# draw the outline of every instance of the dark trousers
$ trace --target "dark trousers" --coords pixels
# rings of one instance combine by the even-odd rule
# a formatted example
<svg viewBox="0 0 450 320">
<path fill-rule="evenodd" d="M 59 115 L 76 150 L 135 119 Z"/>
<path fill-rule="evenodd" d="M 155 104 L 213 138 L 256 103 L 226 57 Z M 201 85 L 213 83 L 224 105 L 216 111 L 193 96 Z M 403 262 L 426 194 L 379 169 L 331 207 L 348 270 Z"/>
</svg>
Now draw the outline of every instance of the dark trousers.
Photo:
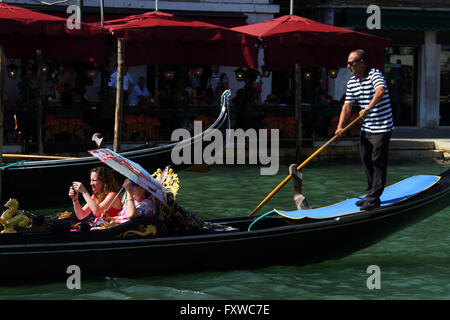
<svg viewBox="0 0 450 320">
<path fill-rule="evenodd" d="M 379 133 L 372 133 L 361 131 L 360 142 L 360 154 L 366 176 L 368 181 L 367 198 L 375 200 L 379 198 L 383 192 L 386 182 L 388 158 L 389 144 L 391 136 L 391 132 Z"/>
</svg>

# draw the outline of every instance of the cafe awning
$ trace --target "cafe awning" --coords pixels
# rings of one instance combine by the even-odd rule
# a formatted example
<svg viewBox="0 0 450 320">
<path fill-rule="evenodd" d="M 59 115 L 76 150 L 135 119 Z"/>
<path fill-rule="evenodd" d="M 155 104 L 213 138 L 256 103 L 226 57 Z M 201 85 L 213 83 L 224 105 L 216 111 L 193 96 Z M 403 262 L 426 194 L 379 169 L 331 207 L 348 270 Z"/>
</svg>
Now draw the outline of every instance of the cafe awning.
<svg viewBox="0 0 450 320">
<path fill-rule="evenodd" d="M 129 66 L 147 64 L 151 65 L 166 64 L 183 64 L 192 65 L 196 64 L 209 65 L 217 64 L 233 66 L 257 67 L 257 37 L 212 24 L 157 11 L 134 15 L 121 19 L 105 21 L 104 27 L 114 38 L 125 38 L 125 64 Z"/>
<path fill-rule="evenodd" d="M 36 51 L 41 49 L 45 60 L 80 61 L 94 61 L 102 63 L 106 62 L 106 34 L 99 28 L 86 24 L 81 24 L 81 28 L 70 30 L 67 26 L 67 19 L 54 16 L 6 4 L 7 3 L 0 3 L 0 43 L 3 47 L 7 58 L 26 59 L 36 59 Z"/>
<path fill-rule="evenodd" d="M 295 15 L 287 15 L 281 17 L 255 24 L 233 28 L 233 30 L 244 32 L 258 37 L 262 43 L 264 48 L 265 65 L 269 70 L 288 69 L 297 64 L 308 67 L 345 67 L 348 55 L 354 49 L 364 49 L 368 53 L 371 66 L 382 68 L 384 64 L 384 55 L 386 47 L 390 45 L 390 39 L 380 37 L 322 23 Z"/>
</svg>

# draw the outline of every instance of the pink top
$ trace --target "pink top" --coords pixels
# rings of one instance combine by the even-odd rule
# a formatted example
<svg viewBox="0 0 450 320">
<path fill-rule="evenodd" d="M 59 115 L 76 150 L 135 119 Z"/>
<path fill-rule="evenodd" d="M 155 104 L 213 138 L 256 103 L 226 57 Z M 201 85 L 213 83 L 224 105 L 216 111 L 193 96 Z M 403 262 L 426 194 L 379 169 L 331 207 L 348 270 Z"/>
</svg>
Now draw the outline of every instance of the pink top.
<svg viewBox="0 0 450 320">
<path fill-rule="evenodd" d="M 136 208 L 136 211 L 138 216 L 143 216 L 145 215 L 152 216 L 156 213 L 154 213 L 155 209 L 155 205 L 154 204 L 150 199 L 147 198 L 138 203 L 135 199 L 134 202 Z M 122 223 L 128 221 L 129 219 L 127 216 L 127 210 L 126 205 L 119 213 L 117 218 L 116 219 L 117 222 Z"/>
</svg>

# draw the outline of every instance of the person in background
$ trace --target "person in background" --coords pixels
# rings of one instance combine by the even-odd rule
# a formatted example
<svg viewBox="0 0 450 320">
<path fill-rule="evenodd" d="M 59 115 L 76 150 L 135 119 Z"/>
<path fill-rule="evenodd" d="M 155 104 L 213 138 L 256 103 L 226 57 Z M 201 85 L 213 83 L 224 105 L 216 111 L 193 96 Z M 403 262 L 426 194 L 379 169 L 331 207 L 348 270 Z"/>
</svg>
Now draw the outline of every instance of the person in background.
<svg viewBox="0 0 450 320">
<path fill-rule="evenodd" d="M 119 190 L 118 185 L 111 171 L 104 167 L 95 167 L 90 172 L 90 184 L 93 192 L 92 197 L 81 182 L 75 181 L 72 184 L 69 189 L 69 197 L 73 200 L 73 205 L 77 218 L 81 220 L 87 217 L 91 213 L 95 216 L 97 221 L 107 208 L 106 216 L 112 217 L 117 216 L 122 209 L 122 204 L 120 198 L 116 196 Z M 81 206 L 79 199 L 80 192 L 86 203 L 84 206 Z"/>
<path fill-rule="evenodd" d="M 225 90 L 223 86 L 217 86 L 215 92 L 215 96 L 214 101 L 211 106 L 218 107 L 222 106 L 221 105 L 221 98 L 224 91 Z"/>
<path fill-rule="evenodd" d="M 202 106 L 210 106 L 214 104 L 215 102 L 216 96 L 214 91 L 210 88 L 206 88 L 204 94 L 203 102 Z"/>
<path fill-rule="evenodd" d="M 352 106 L 357 103 L 362 107 L 358 115 L 365 117 L 361 127 L 360 142 L 360 154 L 366 176 L 368 181 L 367 196 L 356 203 L 362 211 L 378 207 L 380 204 L 380 197 L 384 190 L 386 181 L 388 158 L 389 144 L 393 128 L 393 117 L 388 90 L 385 80 L 381 72 L 377 69 L 368 67 L 368 59 L 367 55 L 364 51 L 359 49 L 351 52 L 348 57 L 347 68 L 351 71 L 352 75 L 347 84 L 345 103 L 342 107 L 337 128 L 335 132 L 336 135 L 341 135 L 345 125 L 351 114 Z"/>
<path fill-rule="evenodd" d="M 279 100 L 275 94 L 272 93 L 267 96 L 265 101 L 264 102 L 265 105 L 270 105 L 275 106 L 279 105 Z"/>
<path fill-rule="evenodd" d="M 77 73 L 74 67 L 69 63 L 65 62 L 61 68 L 55 93 L 56 99 L 60 100 L 63 105 L 69 105 L 73 103 L 72 96 L 73 91 L 76 87 L 77 79 Z"/>
<path fill-rule="evenodd" d="M 124 105 L 128 104 L 129 93 L 130 93 L 133 87 L 134 82 L 131 76 L 128 72 L 128 67 L 124 67 L 123 89 L 123 97 Z M 114 89 L 116 89 L 117 87 L 117 71 L 111 75 L 110 80 L 108 84 L 108 86 Z M 113 91 L 114 101 L 115 103 L 115 98 L 116 92 L 115 90 Z"/>
<path fill-rule="evenodd" d="M 130 95 L 129 100 L 130 107 L 136 108 L 139 104 L 139 103 L 149 101 L 150 97 L 150 94 L 147 88 L 146 83 L 146 79 L 143 77 L 139 77 L 137 84 L 137 85 L 133 86 L 133 88 Z"/>
<path fill-rule="evenodd" d="M 59 73 L 58 82 L 58 86 L 57 84 L 55 95 L 56 93 L 56 99 L 66 102 L 70 99 L 70 93 L 76 86 L 77 79 L 77 75 L 75 70 L 69 62 L 64 62 Z"/>
<path fill-rule="evenodd" d="M 244 96 L 244 101 L 245 105 L 254 105 L 259 103 L 261 90 L 260 83 L 258 79 L 260 79 L 258 71 L 250 67 L 247 71 L 246 77 L 245 84 L 243 88 L 245 93 Z"/>
<path fill-rule="evenodd" d="M 195 106 L 199 106 L 203 105 L 203 101 L 205 96 L 205 90 L 203 87 L 199 86 L 194 89 L 193 105 Z"/>
<path fill-rule="evenodd" d="M 162 87 L 159 89 L 158 98 L 158 104 L 161 106 L 170 106 L 172 102 L 171 98 L 169 94 L 169 89 L 166 87 Z"/>
<path fill-rule="evenodd" d="M 224 90 L 230 89 L 229 88 L 229 80 L 226 74 L 225 73 L 220 71 L 220 66 L 218 65 L 213 65 L 212 67 L 212 71 L 211 75 L 208 80 L 207 87 L 208 88 L 210 88 L 214 93 L 216 90 L 216 88 L 220 86 L 224 88 Z"/>
</svg>

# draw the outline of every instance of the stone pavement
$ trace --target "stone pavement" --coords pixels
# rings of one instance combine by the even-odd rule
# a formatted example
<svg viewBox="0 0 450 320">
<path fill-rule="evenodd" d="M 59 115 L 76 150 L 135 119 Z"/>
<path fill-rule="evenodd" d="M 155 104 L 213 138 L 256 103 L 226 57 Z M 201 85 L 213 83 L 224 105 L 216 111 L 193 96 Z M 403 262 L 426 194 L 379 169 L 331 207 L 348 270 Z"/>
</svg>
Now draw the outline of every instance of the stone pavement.
<svg viewBox="0 0 450 320">
<path fill-rule="evenodd" d="M 401 127 L 395 129 L 391 138 L 389 159 L 435 159 L 450 160 L 450 129 L 427 129 L 407 128 Z M 317 157 L 319 159 L 350 158 L 359 158 L 359 138 L 346 138 L 344 137 L 337 140 L 322 151 Z M 305 154 L 310 155 L 328 140 L 315 140 L 313 148 L 304 148 Z"/>
<path fill-rule="evenodd" d="M 390 150 L 394 157 L 407 157 L 409 156 L 417 158 L 433 158 L 450 159 L 450 128 L 440 129 L 428 129 L 406 128 L 399 127 L 395 129 L 392 136 Z"/>
</svg>

